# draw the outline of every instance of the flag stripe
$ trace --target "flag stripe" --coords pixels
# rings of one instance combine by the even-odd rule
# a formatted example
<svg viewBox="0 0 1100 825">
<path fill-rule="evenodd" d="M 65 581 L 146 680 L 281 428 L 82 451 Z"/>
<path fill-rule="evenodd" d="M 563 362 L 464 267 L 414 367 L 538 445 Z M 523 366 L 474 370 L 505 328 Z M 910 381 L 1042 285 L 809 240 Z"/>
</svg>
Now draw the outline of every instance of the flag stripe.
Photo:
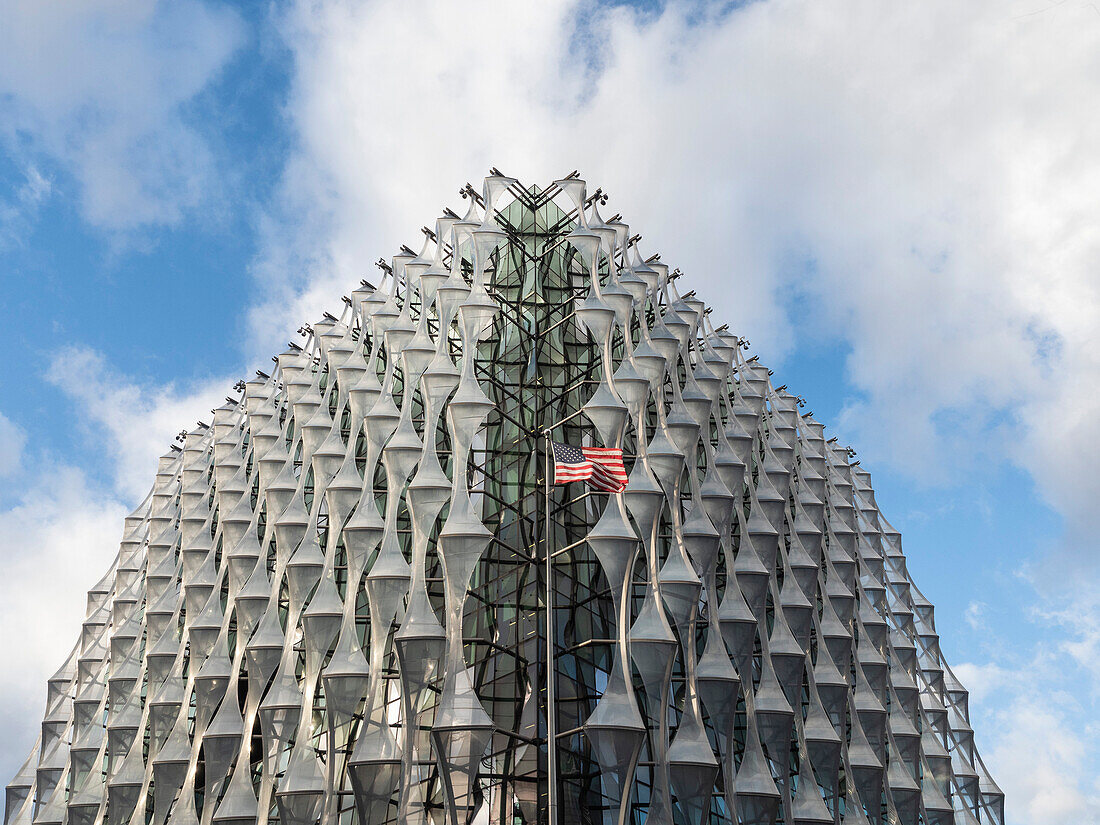
<svg viewBox="0 0 1100 825">
<path fill-rule="evenodd" d="M 576 447 L 558 442 L 551 442 L 554 456 L 554 484 L 560 484 L 575 481 L 588 481 L 592 487 L 598 490 L 615 493 L 620 492 L 625 488 L 628 478 L 622 458 L 622 451 L 616 448 L 598 447 Z"/>
</svg>

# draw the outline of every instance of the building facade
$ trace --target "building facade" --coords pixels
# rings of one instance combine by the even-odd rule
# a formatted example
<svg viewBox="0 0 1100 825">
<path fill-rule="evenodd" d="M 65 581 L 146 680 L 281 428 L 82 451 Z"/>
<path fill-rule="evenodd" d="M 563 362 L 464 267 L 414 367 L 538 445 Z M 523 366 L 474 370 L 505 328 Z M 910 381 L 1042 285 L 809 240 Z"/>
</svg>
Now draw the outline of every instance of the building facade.
<svg viewBox="0 0 1100 825">
<path fill-rule="evenodd" d="M 576 174 L 540 189 L 493 173 L 478 192 L 468 185 L 469 212 L 439 217 L 419 253 L 405 248 L 383 270 L 380 287 L 365 282 L 285 352 L 163 456 L 149 497 L 127 518 L 115 563 L 88 595 L 87 617 L 72 655 L 49 681 L 41 737 L 7 791 L 5 825 L 222 825 L 543 824 L 656 825 L 719 823 L 1002 825 L 1003 797 L 975 750 L 966 696 L 940 653 L 932 608 L 909 578 L 899 535 L 878 511 L 869 477 L 745 348 L 657 257 L 642 260 L 636 238 L 618 217 L 605 221 Z M 620 447 L 630 476 L 625 492 L 606 495 L 582 483 L 554 484 L 548 439 L 577 446 Z"/>
</svg>

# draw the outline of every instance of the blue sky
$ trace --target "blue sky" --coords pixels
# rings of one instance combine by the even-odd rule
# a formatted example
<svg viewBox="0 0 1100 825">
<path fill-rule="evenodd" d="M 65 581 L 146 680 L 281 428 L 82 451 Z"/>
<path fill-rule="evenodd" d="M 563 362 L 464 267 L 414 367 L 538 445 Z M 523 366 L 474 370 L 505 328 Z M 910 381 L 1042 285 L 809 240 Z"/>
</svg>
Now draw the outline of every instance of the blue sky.
<svg viewBox="0 0 1100 825">
<path fill-rule="evenodd" d="M 157 454 L 294 334 L 404 243 L 493 165 L 526 181 L 548 181 L 577 167 L 643 237 L 643 248 L 684 269 L 686 279 L 838 436 L 858 449 L 885 515 L 901 530 L 914 579 L 935 605 L 945 653 L 969 688 L 978 744 L 1007 795 L 1012 823 L 1100 822 L 1099 749 L 1093 744 L 1100 672 L 1100 603 L 1091 517 L 1097 493 L 1100 249 L 1094 199 L 1100 180 L 1100 116 L 1086 104 L 1100 92 L 1100 16 L 1088 2 L 926 2 L 913 9 L 860 0 L 762 0 L 749 4 L 604 5 L 586 0 L 523 4 L 324 0 L 254 4 L 81 0 L 62 17 L 37 2 L 0 0 L 11 25 L 0 28 L 0 303 L 8 368 L 0 371 L 0 587 L 1 655 L 16 665 L 3 681 L 0 723 L 0 773 L 11 775 L 32 743 L 46 682 L 77 636 L 84 592 L 109 564 L 125 513 L 149 487 Z M 1047 672 L 1038 709 L 1029 672 Z"/>
</svg>

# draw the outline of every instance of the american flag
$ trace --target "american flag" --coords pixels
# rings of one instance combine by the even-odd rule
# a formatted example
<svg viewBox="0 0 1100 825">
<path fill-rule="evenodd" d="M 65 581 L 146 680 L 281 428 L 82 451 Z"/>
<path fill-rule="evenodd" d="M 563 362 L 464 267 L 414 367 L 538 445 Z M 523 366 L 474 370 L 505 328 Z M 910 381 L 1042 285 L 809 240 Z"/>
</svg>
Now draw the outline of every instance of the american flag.
<svg viewBox="0 0 1100 825">
<path fill-rule="evenodd" d="M 627 485 L 627 475 L 623 461 L 622 450 L 613 448 L 577 447 L 557 442 L 552 442 L 554 458 L 554 483 L 558 484 L 586 480 L 597 490 L 614 493 L 622 492 Z"/>
</svg>

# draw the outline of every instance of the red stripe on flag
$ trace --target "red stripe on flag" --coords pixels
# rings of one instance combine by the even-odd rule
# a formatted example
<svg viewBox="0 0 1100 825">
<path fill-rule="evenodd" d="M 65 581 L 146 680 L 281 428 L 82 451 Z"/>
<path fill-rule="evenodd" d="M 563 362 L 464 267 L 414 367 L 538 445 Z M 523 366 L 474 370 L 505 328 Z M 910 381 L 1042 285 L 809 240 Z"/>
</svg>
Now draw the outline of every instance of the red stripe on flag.
<svg viewBox="0 0 1100 825">
<path fill-rule="evenodd" d="M 620 449 L 603 447 L 575 447 L 555 442 L 553 446 L 554 460 L 554 484 L 588 480 L 593 488 L 606 492 L 619 493 L 626 487 L 628 478 Z"/>
</svg>

